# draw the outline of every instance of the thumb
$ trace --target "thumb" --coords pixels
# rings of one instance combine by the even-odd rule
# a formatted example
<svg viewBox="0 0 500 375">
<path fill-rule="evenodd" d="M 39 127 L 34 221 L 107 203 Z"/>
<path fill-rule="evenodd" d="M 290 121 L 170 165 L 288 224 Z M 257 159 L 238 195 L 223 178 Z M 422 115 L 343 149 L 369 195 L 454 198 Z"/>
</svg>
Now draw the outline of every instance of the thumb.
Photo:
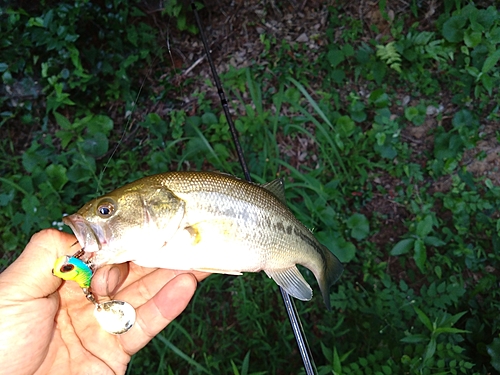
<svg viewBox="0 0 500 375">
<path fill-rule="evenodd" d="M 0 286 L 18 289 L 16 295 L 21 299 L 41 298 L 53 293 L 58 289 L 62 282 L 62 280 L 52 275 L 52 268 L 57 258 L 63 255 L 75 253 L 77 249 L 71 247 L 76 241 L 75 236 L 53 229 L 47 229 L 39 232 L 34 235 L 22 253 L 0 276 Z"/>
</svg>

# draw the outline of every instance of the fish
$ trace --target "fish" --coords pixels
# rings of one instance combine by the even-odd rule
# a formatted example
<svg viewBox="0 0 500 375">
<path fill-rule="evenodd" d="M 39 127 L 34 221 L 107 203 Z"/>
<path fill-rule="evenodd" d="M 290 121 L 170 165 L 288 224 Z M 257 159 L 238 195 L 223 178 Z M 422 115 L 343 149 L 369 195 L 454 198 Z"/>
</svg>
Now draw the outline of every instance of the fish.
<svg viewBox="0 0 500 375">
<path fill-rule="evenodd" d="M 75 213 L 64 217 L 63 222 L 71 228 L 85 253 L 81 258 L 96 269 L 103 265 L 131 262 L 144 267 L 190 270 L 235 275 L 240 275 L 244 272 L 264 272 L 293 297 L 306 301 L 312 298 L 312 289 L 295 265 L 302 265 L 313 273 L 318 283 L 326 307 L 330 310 L 330 288 L 339 278 L 343 271 L 343 266 L 336 256 L 316 239 L 310 230 L 297 219 L 286 205 L 283 179 L 278 179 L 263 185 L 248 182 L 228 174 L 204 171 L 168 172 L 145 177 L 90 201 Z"/>
<path fill-rule="evenodd" d="M 83 261 L 77 258 L 66 255 L 60 257 L 55 260 L 54 266 L 52 270 L 52 274 L 64 280 L 71 280 L 77 282 L 82 289 L 86 289 L 90 288 L 91 281 L 93 274 L 92 269 Z"/>
</svg>

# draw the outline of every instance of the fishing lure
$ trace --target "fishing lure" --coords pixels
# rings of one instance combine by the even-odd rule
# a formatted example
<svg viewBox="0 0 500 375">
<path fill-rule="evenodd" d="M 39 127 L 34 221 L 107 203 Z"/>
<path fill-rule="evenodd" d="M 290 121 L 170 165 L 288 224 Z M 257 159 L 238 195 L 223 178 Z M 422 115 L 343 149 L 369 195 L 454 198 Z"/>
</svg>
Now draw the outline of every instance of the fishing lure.
<svg viewBox="0 0 500 375">
<path fill-rule="evenodd" d="M 58 258 L 55 263 L 52 271 L 53 275 L 58 277 L 64 280 L 72 280 L 78 283 L 78 284 L 82 289 L 86 289 L 90 288 L 90 285 L 93 274 L 93 270 L 88 264 L 81 260 L 75 257 L 66 255 Z"/>
<path fill-rule="evenodd" d="M 94 315 L 101 327 L 110 334 L 121 334 L 126 332 L 134 325 L 136 318 L 136 314 L 135 310 L 129 303 L 118 300 L 112 300 L 101 303 L 97 302 L 90 288 L 91 282 L 94 272 L 92 266 L 75 256 L 70 256 L 66 255 L 58 258 L 55 262 L 52 272 L 53 275 L 67 281 L 75 281 L 82 289 L 87 299 L 95 305 Z"/>
</svg>

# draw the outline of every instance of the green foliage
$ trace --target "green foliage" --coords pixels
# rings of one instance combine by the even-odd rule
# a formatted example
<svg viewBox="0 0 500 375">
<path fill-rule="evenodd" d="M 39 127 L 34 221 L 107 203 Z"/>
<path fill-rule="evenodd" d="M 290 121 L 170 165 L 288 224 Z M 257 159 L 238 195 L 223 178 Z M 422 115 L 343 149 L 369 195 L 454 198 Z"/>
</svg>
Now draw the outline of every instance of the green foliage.
<svg viewBox="0 0 500 375">
<path fill-rule="evenodd" d="M 476 98 L 492 96 L 494 87 L 499 84 L 500 76 L 491 70 L 498 62 L 500 58 L 500 14 L 495 6 L 491 6 L 486 9 L 479 9 L 472 3 L 454 12 L 452 16 L 442 23 L 442 34 L 447 42 L 459 45 L 462 56 L 457 56 L 458 65 L 456 74 L 466 74 L 470 77 L 465 83 L 464 87 L 469 95 L 472 90 Z M 464 100 L 461 95 L 457 95 L 456 100 Z"/>
<path fill-rule="evenodd" d="M 263 183 L 280 176 L 286 179 L 286 197 L 293 213 L 345 264 L 345 273 L 331 294 L 333 313 L 326 312 L 316 291 L 312 301 L 297 304 L 320 374 L 480 374 L 500 371 L 498 271 L 500 267 L 500 191 L 493 173 L 475 174 L 470 165 L 486 160 L 496 148 L 483 148 L 500 135 L 492 123 L 498 122 L 500 15 L 495 7 L 482 8 L 466 1 L 444 0 L 436 22 L 423 25 L 402 15 L 391 24 L 389 39 L 376 40 L 363 29 L 363 23 L 340 6 L 329 8 L 328 44 L 322 45 L 314 61 L 307 46 L 261 33 L 262 59 L 272 63 L 230 70 L 221 76 L 236 113 L 235 122 L 254 181 Z M 123 0 L 98 2 L 83 1 L 39 4 L 28 10 L 9 8 L 0 9 L 0 73 L 2 77 L 0 124 L 0 187 L 2 267 L 18 254 L 33 233 L 47 227 L 62 228 L 61 217 L 101 193 L 148 174 L 180 169 L 211 169 L 241 175 L 225 119 L 204 92 L 192 93 L 192 107 L 179 109 L 169 77 L 160 79 L 164 86 L 154 92 L 142 87 L 146 67 L 161 77 L 156 63 L 162 61 L 164 42 L 136 2 Z M 247 274 L 238 278 L 216 274 L 203 282 L 188 309 L 130 361 L 128 374 L 251 374 L 300 373 L 301 366 L 287 319 L 273 281 L 260 274 Z M 179 30 L 191 30 L 189 15 L 180 2 L 171 1 L 164 10 L 165 23 L 173 17 Z M 422 16 L 419 1 L 409 2 L 413 17 Z M 317 291 L 314 275 L 303 269 L 305 277 Z M 445 109 L 433 115 L 428 104 Z M 379 2 L 382 15 L 387 2 Z"/>
<path fill-rule="evenodd" d="M 414 124 L 414 125 L 419 126 L 423 124 L 425 120 L 426 116 L 426 110 L 425 105 L 421 104 L 415 107 L 410 106 L 405 108 L 405 115 L 406 119 Z"/>
<path fill-rule="evenodd" d="M 491 363 L 494 368 L 496 371 L 500 371 L 500 338 L 495 338 L 491 344 L 487 346 L 488 354 L 490 355 L 492 359 Z"/>
<path fill-rule="evenodd" d="M 61 3 L 52 7 L 34 7 L 34 14 L 29 14 L 22 9 L 4 8 L 1 13 L 2 25 L 0 32 L 4 61 L 0 67 L 3 85 L 15 94 L 3 97 L 12 114 L 19 112 L 31 123 L 36 122 L 31 112 L 33 100 L 43 95 L 46 101 L 45 110 L 47 114 L 66 106 L 76 106 L 76 109 L 98 107 L 109 101 L 121 99 L 130 102 L 137 96 L 133 91 L 139 87 L 140 77 L 135 76 L 133 82 L 130 75 L 139 64 L 149 63 L 153 58 L 158 57 L 152 27 L 144 22 L 134 23 L 128 22 L 132 18 L 139 20 L 146 18 L 135 1 L 106 1 L 101 5 L 85 0 L 79 0 L 73 3 Z M 98 24 L 106 25 L 107 32 L 102 28 L 90 26 Z"/>
<path fill-rule="evenodd" d="M 180 31 L 188 31 L 194 34 L 198 32 L 196 26 L 192 23 L 188 22 L 188 10 L 191 9 L 187 5 L 188 3 L 176 0 L 170 0 L 165 3 L 165 7 L 163 8 L 162 13 L 167 15 L 175 19 L 177 29 Z M 200 3 L 196 1 L 197 9 L 200 9 Z"/>
<path fill-rule="evenodd" d="M 401 57 L 395 48 L 394 43 L 396 42 L 391 42 L 384 46 L 382 45 L 376 45 L 377 52 L 376 50 L 376 55 L 389 66 L 393 69 L 399 73 L 401 73 L 401 61 L 402 61 Z"/>
</svg>

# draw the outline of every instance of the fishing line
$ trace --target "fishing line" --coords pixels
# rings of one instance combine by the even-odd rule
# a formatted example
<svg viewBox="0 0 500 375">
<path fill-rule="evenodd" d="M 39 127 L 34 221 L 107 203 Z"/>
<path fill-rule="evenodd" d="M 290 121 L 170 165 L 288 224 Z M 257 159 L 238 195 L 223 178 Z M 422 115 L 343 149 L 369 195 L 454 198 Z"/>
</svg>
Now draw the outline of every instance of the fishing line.
<svg viewBox="0 0 500 375">
<path fill-rule="evenodd" d="M 217 90 L 229 127 L 241 166 L 246 180 L 251 183 L 251 176 L 243 154 L 237 131 L 231 117 L 227 101 L 217 72 L 211 56 L 209 47 L 202 26 L 200 18 L 195 5 L 194 0 L 191 0 L 191 7 L 193 11 L 200 34 L 201 39 L 204 47 L 206 56 L 214 79 Z M 317 374 L 317 371 L 312 354 L 303 329 L 294 301 L 284 289 L 279 287 L 289 319 L 304 365 L 307 375 L 312 375 Z"/>
<path fill-rule="evenodd" d="M 113 158 L 119 148 L 123 142 L 128 129 L 127 129 L 130 125 L 132 121 L 132 114 L 134 113 L 137 106 L 137 101 L 138 101 L 144 87 L 146 79 L 146 77 L 144 77 L 141 84 L 137 94 L 135 100 L 132 104 L 132 107 L 129 114 L 129 118 L 123 130 L 119 140 L 113 150 L 106 163 L 100 173 L 97 182 L 96 191 L 95 196 L 99 193 L 104 194 L 104 191 L 101 185 L 104 174 L 109 164 Z M 127 118 L 127 113 L 125 115 Z"/>
<path fill-rule="evenodd" d="M 237 131 L 231 117 L 228 105 L 220 80 L 211 56 L 210 51 L 201 23 L 194 0 L 191 0 L 191 7 L 193 10 L 204 48 L 212 73 L 218 93 L 229 127 L 237 153 L 245 178 L 249 182 L 251 182 L 251 178 L 249 170 L 245 160 L 243 152 L 239 140 Z"/>
</svg>

